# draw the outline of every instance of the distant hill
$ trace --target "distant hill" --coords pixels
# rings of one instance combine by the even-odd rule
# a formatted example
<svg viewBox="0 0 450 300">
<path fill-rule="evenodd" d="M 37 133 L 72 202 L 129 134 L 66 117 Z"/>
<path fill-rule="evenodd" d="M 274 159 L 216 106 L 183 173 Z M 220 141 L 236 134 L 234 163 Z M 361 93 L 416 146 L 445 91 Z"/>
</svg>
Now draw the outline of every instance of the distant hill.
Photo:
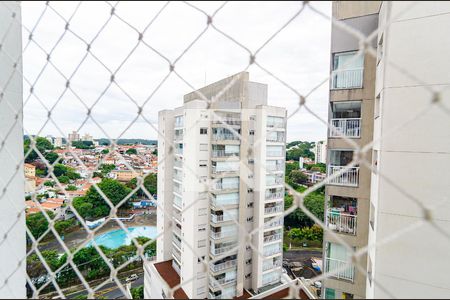
<svg viewBox="0 0 450 300">
<path fill-rule="evenodd" d="M 134 144 L 153 145 L 157 145 L 157 141 L 156 140 L 138 139 L 121 139 L 117 140 L 117 145 Z M 110 144 L 110 140 L 105 138 L 101 138 L 99 139 L 95 139 L 95 141 L 98 141 L 100 145 L 108 145 Z"/>
</svg>

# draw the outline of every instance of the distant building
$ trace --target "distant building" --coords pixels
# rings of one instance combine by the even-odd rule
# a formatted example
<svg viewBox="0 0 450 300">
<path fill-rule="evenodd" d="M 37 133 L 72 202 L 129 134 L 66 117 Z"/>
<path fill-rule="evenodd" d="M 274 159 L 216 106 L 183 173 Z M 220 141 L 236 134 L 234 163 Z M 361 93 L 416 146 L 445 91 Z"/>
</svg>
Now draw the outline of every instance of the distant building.
<svg viewBox="0 0 450 300">
<path fill-rule="evenodd" d="M 34 178 L 35 177 L 35 173 L 36 167 L 33 165 L 26 163 L 25 162 L 24 167 L 25 177 L 30 177 Z"/>
<path fill-rule="evenodd" d="M 54 140 L 54 147 L 62 147 L 63 145 L 63 141 L 62 137 L 55 137 Z"/>
<path fill-rule="evenodd" d="M 113 174 L 114 178 L 115 179 L 122 182 L 127 182 L 134 178 L 139 177 L 137 176 L 142 176 L 143 174 L 141 171 L 137 170 L 114 170 L 110 173 Z"/>
<path fill-rule="evenodd" d="M 47 135 L 46 138 L 53 146 L 54 143 L 54 139 L 51 135 Z"/>
<path fill-rule="evenodd" d="M 94 142 L 93 137 L 94 136 L 92 136 L 87 133 L 82 137 L 82 141 L 87 141 Z"/>
<path fill-rule="evenodd" d="M 76 132 L 78 131 L 74 131 L 68 135 L 68 143 L 70 146 L 71 142 L 75 141 L 79 141 L 81 140 L 80 135 L 80 134 Z"/>
<path fill-rule="evenodd" d="M 327 143 L 326 141 L 318 141 L 315 146 L 314 153 L 315 154 L 315 158 L 314 162 L 315 164 L 320 163 L 326 164 Z"/>
</svg>

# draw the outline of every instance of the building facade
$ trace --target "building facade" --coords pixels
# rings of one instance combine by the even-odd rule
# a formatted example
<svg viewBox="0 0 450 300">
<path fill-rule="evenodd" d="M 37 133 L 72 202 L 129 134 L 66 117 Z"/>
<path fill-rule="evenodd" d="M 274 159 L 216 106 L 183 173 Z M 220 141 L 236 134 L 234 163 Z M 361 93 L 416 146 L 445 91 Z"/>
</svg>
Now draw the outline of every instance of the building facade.
<svg viewBox="0 0 450 300">
<path fill-rule="evenodd" d="M 372 173 L 369 230 L 369 243 L 378 244 L 395 234 L 425 221 L 425 223 L 396 237 L 382 247 L 370 248 L 368 255 L 367 298 L 450 298 L 450 281 L 448 277 L 450 262 L 448 251 L 450 247 L 450 202 L 448 198 L 450 190 L 450 115 L 444 111 L 450 109 L 450 61 L 448 55 L 450 51 L 449 33 L 450 23 L 450 2 L 412 2 L 383 1 L 379 13 L 379 31 L 376 37 L 378 46 L 377 57 L 374 122 L 374 140 L 372 166 L 376 171 Z"/>
<path fill-rule="evenodd" d="M 324 271 L 330 272 L 330 276 L 323 281 L 323 297 L 328 298 L 364 298 L 366 289 L 366 274 L 357 271 L 355 263 L 365 270 L 367 265 L 367 256 L 363 255 L 357 262 L 353 262 L 351 256 L 352 250 L 358 250 L 367 246 L 368 236 L 371 172 L 369 168 L 364 165 L 356 164 L 342 172 L 345 166 L 352 162 L 354 153 L 354 146 L 346 139 L 350 139 L 361 148 L 373 140 L 373 117 L 376 68 L 376 58 L 364 51 L 359 51 L 361 46 L 358 39 L 334 23 L 332 26 L 330 68 L 331 75 L 329 100 L 329 124 L 333 126 L 328 132 L 327 175 L 335 178 L 327 179 L 325 209 L 326 226 L 334 232 L 345 244 L 340 243 L 335 236 L 325 232 L 323 251 L 324 255 L 323 266 Z M 332 16 L 366 36 L 377 30 L 380 1 L 365 2 L 361 1 L 335 1 L 332 5 Z M 377 43 L 373 39 L 370 45 L 376 49 Z M 365 159 L 371 160 L 370 152 Z M 345 246 L 349 245 L 350 249 Z"/>
<path fill-rule="evenodd" d="M 315 146 L 314 151 L 315 157 L 314 162 L 315 164 L 320 163 L 326 164 L 327 146 L 327 141 L 318 141 Z"/>
<path fill-rule="evenodd" d="M 222 80 L 184 96 L 184 105 L 174 110 L 164 110 L 159 113 L 159 129 L 162 134 L 158 142 L 158 159 L 157 262 L 146 267 L 145 280 L 145 298 L 168 297 L 168 287 L 181 283 L 181 288 L 171 297 L 204 298 L 229 298 L 242 296 L 247 298 L 280 285 L 281 281 L 284 197 L 284 171 L 286 128 L 286 109 L 267 105 L 267 85 L 249 81 L 249 74 L 244 72 Z M 207 103 L 200 98 L 199 91 L 210 100 L 231 83 L 229 89 L 207 107 Z"/>
<path fill-rule="evenodd" d="M 77 131 L 73 131 L 73 132 L 68 134 L 68 144 L 71 145 L 71 142 L 76 141 L 80 141 L 81 139 L 80 135 Z"/>
</svg>

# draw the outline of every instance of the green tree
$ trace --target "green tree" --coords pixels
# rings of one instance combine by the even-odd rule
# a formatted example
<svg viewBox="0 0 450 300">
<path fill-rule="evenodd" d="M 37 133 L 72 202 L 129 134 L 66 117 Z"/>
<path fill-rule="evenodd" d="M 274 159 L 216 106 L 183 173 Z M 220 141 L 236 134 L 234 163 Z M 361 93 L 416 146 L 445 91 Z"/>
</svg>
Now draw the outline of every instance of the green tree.
<svg viewBox="0 0 450 300">
<path fill-rule="evenodd" d="M 127 150 L 126 153 L 126 154 L 130 155 L 131 154 L 137 154 L 137 150 L 133 148 L 131 148 Z"/>
<path fill-rule="evenodd" d="M 113 164 L 102 164 L 99 169 L 100 171 L 103 175 L 103 177 L 108 175 L 111 171 L 115 169 L 117 167 Z"/>
<path fill-rule="evenodd" d="M 157 192 L 157 174 L 155 173 L 149 173 L 144 179 L 144 180 L 143 184 L 145 188 L 150 194 L 155 195 Z M 132 178 L 127 184 L 126 182 L 126 186 L 134 190 L 137 186 L 137 178 Z M 141 197 L 145 197 L 146 196 L 142 189 L 137 190 L 137 195 Z"/>
<path fill-rule="evenodd" d="M 144 287 L 142 284 L 141 286 L 133 288 L 130 289 L 131 295 L 133 299 L 144 299 Z"/>
<path fill-rule="evenodd" d="M 62 220 L 55 222 L 55 226 L 54 224 L 55 229 L 59 234 L 63 234 L 64 233 L 69 229 L 74 226 L 74 221 L 70 219 L 68 220 Z"/>
<path fill-rule="evenodd" d="M 53 145 L 45 138 L 41 137 L 37 137 L 35 138 L 36 146 L 37 150 L 43 155 L 45 156 L 45 153 L 49 150 L 53 150 Z M 33 149 L 25 159 L 26 162 L 31 162 L 39 158 L 38 154 L 36 153 L 34 149 Z M 24 140 L 24 154 L 26 155 L 29 150 L 30 150 L 31 146 L 31 139 L 27 136 Z"/>
<path fill-rule="evenodd" d="M 43 185 L 50 187 L 54 187 L 56 183 L 53 181 L 47 181 L 43 183 L 45 184 Z"/>
<path fill-rule="evenodd" d="M 44 155 L 45 159 L 50 163 L 48 164 L 53 164 L 59 157 L 59 155 L 57 153 L 53 152 L 48 152 Z"/>
<path fill-rule="evenodd" d="M 49 224 L 43 212 L 39 212 L 37 213 L 31 214 L 26 217 L 26 224 L 31 233 L 34 237 L 36 239 L 37 239 L 46 232 L 48 228 L 48 224 Z M 54 219 L 54 214 L 51 212 L 46 212 L 50 219 Z"/>
<path fill-rule="evenodd" d="M 97 191 L 93 185 L 87 192 L 85 197 L 76 198 L 74 201 L 74 206 L 83 218 L 87 218 L 91 217 L 96 218 L 106 216 L 110 213 L 110 208 L 101 195 Z M 112 203 L 114 205 L 116 205 L 124 199 L 132 190 L 116 180 L 107 178 L 105 178 L 97 185 L 100 189 Z M 91 206 L 89 210 L 89 205 L 85 204 L 90 204 Z"/>
<path fill-rule="evenodd" d="M 109 149 L 104 149 L 101 151 L 102 152 L 100 153 L 105 155 L 109 153 Z"/>
<path fill-rule="evenodd" d="M 293 170 L 298 170 L 299 168 L 299 164 L 298 162 L 294 162 L 292 163 L 286 163 L 285 166 L 285 176 L 289 176 L 290 174 Z"/>
<path fill-rule="evenodd" d="M 308 170 L 314 171 L 318 171 L 322 173 L 326 173 L 326 164 L 320 163 L 316 163 L 318 164 L 306 165 L 305 164 L 305 168 Z"/>
<path fill-rule="evenodd" d="M 66 184 L 70 182 L 70 178 L 67 176 L 64 175 L 62 176 L 57 177 L 59 182 L 62 184 Z"/>
<path fill-rule="evenodd" d="M 324 217 L 324 204 L 325 196 L 323 192 L 315 191 L 306 196 L 304 200 L 304 204 L 307 209 L 314 215 L 319 219 L 323 221 Z M 302 210 L 296 209 L 290 214 L 285 217 L 285 226 L 292 227 L 310 227 L 314 225 L 314 221 L 307 216 Z M 293 202 L 293 198 L 290 194 L 285 197 L 285 209 L 289 208 Z M 306 188 L 300 186 L 297 190 L 302 193 Z"/>
<path fill-rule="evenodd" d="M 41 286 L 44 282 L 39 283 L 39 279 L 48 274 L 47 270 L 39 257 L 35 252 L 27 257 L 26 270 L 36 288 L 37 287 Z M 60 266 L 59 255 L 56 250 L 41 250 L 41 254 L 50 269 L 54 272 Z"/>
<path fill-rule="evenodd" d="M 91 141 L 72 141 L 72 146 L 78 149 L 93 149 L 94 147 L 93 142 Z"/>
<path fill-rule="evenodd" d="M 72 185 L 68 185 L 66 188 L 66 191 L 76 191 L 77 190 L 76 186 Z"/>
<path fill-rule="evenodd" d="M 308 178 L 306 174 L 305 174 L 300 170 L 292 170 L 289 175 L 289 179 L 293 182 L 297 184 L 305 184 Z"/>
<path fill-rule="evenodd" d="M 296 142 L 292 142 L 287 145 L 287 149 L 289 149 L 286 153 L 286 160 L 293 160 L 298 161 L 300 156 L 301 157 L 307 157 L 311 159 L 314 159 L 314 154 L 312 150 L 315 144 L 314 142 L 310 142 L 294 141 Z"/>
</svg>

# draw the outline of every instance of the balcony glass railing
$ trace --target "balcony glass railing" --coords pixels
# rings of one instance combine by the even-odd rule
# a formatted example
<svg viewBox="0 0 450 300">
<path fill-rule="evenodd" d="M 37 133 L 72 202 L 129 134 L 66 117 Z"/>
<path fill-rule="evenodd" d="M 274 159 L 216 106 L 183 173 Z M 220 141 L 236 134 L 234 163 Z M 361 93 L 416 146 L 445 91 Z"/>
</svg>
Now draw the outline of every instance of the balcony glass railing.
<svg viewBox="0 0 450 300">
<path fill-rule="evenodd" d="M 264 243 L 268 243 L 276 241 L 281 240 L 282 236 L 282 234 L 278 234 L 278 233 L 276 234 L 268 235 L 263 238 Z"/>
<path fill-rule="evenodd" d="M 173 269 L 177 272 L 178 275 L 181 275 L 181 271 L 179 265 L 174 261 L 173 260 L 172 265 Z"/>
<path fill-rule="evenodd" d="M 236 246 L 237 245 L 229 245 L 231 246 L 226 246 L 215 248 L 211 247 L 210 249 L 210 253 L 213 255 L 221 255 L 227 252 L 231 252 L 234 248 L 236 250 L 232 252 L 234 252 L 237 251 Z"/>
<path fill-rule="evenodd" d="M 175 205 L 179 208 L 181 209 L 182 207 L 182 202 L 181 198 L 180 198 L 176 196 L 175 196 L 173 201 L 174 205 Z"/>
<path fill-rule="evenodd" d="M 328 169 L 328 176 L 331 176 L 339 172 L 344 169 L 346 169 L 346 170 L 335 178 L 331 179 L 327 179 L 329 185 L 330 184 L 348 186 L 358 186 L 359 180 L 359 167 L 355 167 L 347 168 L 344 166 L 329 166 Z"/>
<path fill-rule="evenodd" d="M 210 264 L 210 270 L 214 272 L 219 272 L 227 269 L 236 267 L 237 265 L 237 260 L 231 260 L 218 264 Z"/>
<path fill-rule="evenodd" d="M 210 286 L 214 289 L 219 289 L 225 285 L 228 285 L 236 282 L 236 277 L 225 278 L 215 279 L 215 278 L 211 276 L 209 282 Z"/>
<path fill-rule="evenodd" d="M 210 237 L 214 239 L 218 239 L 230 237 L 237 236 L 237 230 L 230 230 L 228 231 L 220 231 L 216 232 L 212 231 L 210 233 Z"/>
<path fill-rule="evenodd" d="M 176 258 L 178 262 L 181 262 L 181 255 L 176 248 L 173 248 L 172 255 Z"/>
<path fill-rule="evenodd" d="M 275 227 L 282 226 L 283 224 L 283 219 L 281 218 L 279 219 L 270 220 L 266 222 L 265 221 L 264 227 L 265 229 Z"/>
<path fill-rule="evenodd" d="M 172 240 L 174 244 L 180 249 L 181 249 L 181 241 L 174 237 L 173 238 Z"/>
<path fill-rule="evenodd" d="M 332 128 L 330 130 L 330 137 L 351 137 L 358 138 L 360 137 L 361 129 L 361 118 L 349 118 L 345 119 L 331 119 Z"/>
<path fill-rule="evenodd" d="M 335 231 L 345 233 L 356 235 L 357 216 L 345 213 L 342 213 L 338 211 L 331 209 L 330 208 L 327 212 L 327 227 Z"/>
<path fill-rule="evenodd" d="M 214 186 L 214 190 L 221 190 L 238 189 L 239 187 L 239 181 L 233 182 L 226 182 L 218 181 Z"/>
<path fill-rule="evenodd" d="M 211 222 L 216 223 L 229 221 L 233 220 L 237 220 L 237 215 L 233 215 L 227 214 L 219 215 L 211 214 Z"/>
<path fill-rule="evenodd" d="M 274 206 L 272 207 L 266 207 L 264 211 L 266 213 L 264 214 L 269 214 L 283 212 L 284 209 L 283 206 Z"/>
<path fill-rule="evenodd" d="M 362 87 L 363 79 L 363 68 L 356 68 L 352 69 L 348 69 L 336 70 L 332 71 L 332 89 L 341 89 L 360 88 Z"/>
<path fill-rule="evenodd" d="M 337 277 L 335 278 L 353 281 L 354 277 L 354 269 L 353 265 L 349 262 L 331 258 L 326 258 L 325 263 L 325 272 L 329 272 L 330 276 Z"/>
<path fill-rule="evenodd" d="M 226 205 L 237 205 L 239 202 L 239 193 L 231 193 L 229 194 L 222 194 L 214 196 L 211 198 L 211 202 L 214 206 L 218 207 Z"/>
<path fill-rule="evenodd" d="M 267 176 L 266 177 L 266 184 L 267 186 L 282 185 L 284 184 L 284 180 L 283 176 L 269 175 Z"/>
<path fill-rule="evenodd" d="M 212 157 L 216 158 L 229 157 L 239 157 L 240 153 L 238 152 L 231 152 L 223 150 L 212 150 Z"/>
<path fill-rule="evenodd" d="M 280 254 L 282 253 L 282 249 L 281 245 L 277 245 L 276 247 L 272 247 L 274 245 L 270 245 L 271 247 L 264 247 L 263 251 L 263 255 L 266 256 L 271 256 L 276 254 Z"/>
<path fill-rule="evenodd" d="M 271 261 L 264 262 L 263 265 L 263 271 L 265 271 L 280 267 L 282 266 L 282 261 L 280 260 L 275 261 L 269 260 Z"/>
<path fill-rule="evenodd" d="M 284 192 L 278 191 L 280 192 L 270 193 L 266 193 L 265 195 L 265 199 L 268 200 L 279 199 L 283 199 L 284 197 Z"/>
<path fill-rule="evenodd" d="M 174 162 L 174 166 L 178 168 L 182 168 L 182 161 L 180 160 L 175 160 Z"/>
<path fill-rule="evenodd" d="M 230 133 L 228 134 L 214 134 L 212 135 L 212 139 L 215 141 L 219 141 L 236 140 L 240 140 L 240 136 L 237 134 Z"/>
</svg>

